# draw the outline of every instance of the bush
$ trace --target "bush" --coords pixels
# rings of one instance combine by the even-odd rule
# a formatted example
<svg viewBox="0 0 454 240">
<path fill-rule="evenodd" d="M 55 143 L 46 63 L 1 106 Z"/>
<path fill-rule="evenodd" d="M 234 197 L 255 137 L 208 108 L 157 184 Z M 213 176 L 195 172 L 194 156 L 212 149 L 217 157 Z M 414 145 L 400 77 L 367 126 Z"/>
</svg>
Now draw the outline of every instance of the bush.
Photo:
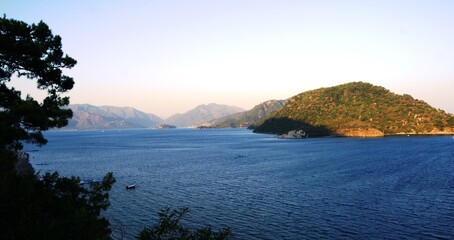
<svg viewBox="0 0 454 240">
<path fill-rule="evenodd" d="M 227 239 L 231 234 L 230 230 L 225 228 L 215 232 L 209 227 L 202 228 L 191 231 L 190 229 L 183 227 L 180 223 L 180 221 L 189 210 L 186 208 L 182 208 L 178 210 L 171 210 L 169 208 L 159 211 L 159 221 L 153 227 L 149 228 L 144 228 L 135 239 L 142 240 L 173 239 L 202 240 L 220 240 Z"/>
</svg>

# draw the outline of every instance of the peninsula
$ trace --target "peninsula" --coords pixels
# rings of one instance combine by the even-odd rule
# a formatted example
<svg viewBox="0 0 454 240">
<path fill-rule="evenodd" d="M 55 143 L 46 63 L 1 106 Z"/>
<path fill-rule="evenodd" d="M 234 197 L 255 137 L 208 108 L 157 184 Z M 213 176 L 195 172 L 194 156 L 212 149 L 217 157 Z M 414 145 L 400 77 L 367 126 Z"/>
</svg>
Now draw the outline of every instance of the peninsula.
<svg viewBox="0 0 454 240">
<path fill-rule="evenodd" d="M 311 137 L 322 136 L 373 137 L 379 137 L 387 135 L 433 135 L 454 134 L 454 115 L 433 107 L 422 100 L 418 100 L 407 94 L 402 95 L 396 94 L 382 87 L 362 82 L 353 82 L 332 87 L 318 89 L 301 93 L 289 99 L 284 107 L 252 126 L 255 133 L 267 133 L 284 134 L 294 130 L 302 130 Z"/>
</svg>

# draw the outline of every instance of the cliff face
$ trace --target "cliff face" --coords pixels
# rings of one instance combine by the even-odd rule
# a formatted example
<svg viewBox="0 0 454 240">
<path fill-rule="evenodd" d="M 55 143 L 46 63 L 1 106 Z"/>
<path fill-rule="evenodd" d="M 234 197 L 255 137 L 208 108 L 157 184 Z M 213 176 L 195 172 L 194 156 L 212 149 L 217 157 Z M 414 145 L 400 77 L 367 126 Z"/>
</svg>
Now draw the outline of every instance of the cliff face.
<svg viewBox="0 0 454 240">
<path fill-rule="evenodd" d="M 302 129 L 311 136 L 324 136 L 328 135 L 360 137 L 374 137 L 392 134 L 453 134 L 454 126 L 454 116 L 443 111 L 432 107 L 423 101 L 415 99 L 409 95 L 401 95 L 395 94 L 382 87 L 362 82 L 355 82 L 327 88 L 323 88 L 301 93 L 289 99 L 286 105 L 266 119 L 260 122 L 254 132 L 275 133 L 284 133 L 291 130 Z"/>
<path fill-rule="evenodd" d="M 353 137 L 360 137 L 364 138 L 373 137 L 383 137 L 384 135 L 385 134 L 381 131 L 377 129 L 373 128 L 350 128 L 346 129 L 339 129 L 334 133 L 340 136 Z"/>
</svg>

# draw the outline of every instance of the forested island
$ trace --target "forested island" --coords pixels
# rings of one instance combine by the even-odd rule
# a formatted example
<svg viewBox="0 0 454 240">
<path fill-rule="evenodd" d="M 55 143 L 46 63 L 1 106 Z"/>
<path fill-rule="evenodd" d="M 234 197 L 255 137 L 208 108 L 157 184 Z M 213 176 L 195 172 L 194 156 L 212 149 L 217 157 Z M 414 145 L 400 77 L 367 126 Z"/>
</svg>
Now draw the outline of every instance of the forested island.
<svg viewBox="0 0 454 240">
<path fill-rule="evenodd" d="M 293 130 L 304 130 L 310 137 L 323 136 L 374 137 L 379 137 L 387 135 L 419 135 L 454 134 L 454 115 L 449 114 L 442 110 L 434 108 L 422 100 L 418 100 L 407 94 L 401 95 L 396 94 L 382 87 L 362 82 L 353 82 L 332 87 L 318 89 L 301 93 L 289 99 L 284 107 L 276 111 L 268 117 L 251 126 L 256 133 L 268 133 L 283 134 Z"/>
</svg>

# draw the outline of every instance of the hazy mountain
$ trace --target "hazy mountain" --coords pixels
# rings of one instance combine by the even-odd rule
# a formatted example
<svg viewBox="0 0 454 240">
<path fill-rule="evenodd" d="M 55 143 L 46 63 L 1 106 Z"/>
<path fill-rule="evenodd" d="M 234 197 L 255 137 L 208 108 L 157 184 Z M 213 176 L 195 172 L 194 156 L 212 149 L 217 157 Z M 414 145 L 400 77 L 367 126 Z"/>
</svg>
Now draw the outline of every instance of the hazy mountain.
<svg viewBox="0 0 454 240">
<path fill-rule="evenodd" d="M 203 123 L 214 119 L 219 118 L 230 115 L 236 113 L 244 111 L 244 109 L 232 106 L 222 105 L 212 103 L 207 105 L 200 105 L 193 109 L 189 111 L 182 114 L 176 114 L 169 117 L 165 122 L 179 127 L 184 127 L 197 126 Z"/>
<path fill-rule="evenodd" d="M 250 110 L 238 113 L 233 114 L 228 116 L 212 120 L 208 122 L 201 124 L 202 127 L 227 128 L 248 127 L 258 121 L 268 116 L 275 111 L 280 109 L 285 105 L 286 100 L 270 100 L 259 104 Z"/>
<path fill-rule="evenodd" d="M 149 119 L 153 122 L 159 123 L 163 123 L 164 121 L 164 120 L 156 115 L 148 113 L 147 114 Z"/>
<path fill-rule="evenodd" d="M 105 106 L 101 106 L 100 108 L 109 114 L 117 116 L 123 119 L 128 122 L 144 127 L 151 127 L 155 126 L 155 125 L 163 122 L 164 121 L 155 115 L 146 113 L 145 113 L 134 108 L 130 107 L 121 107 Z"/>
<path fill-rule="evenodd" d="M 164 121 L 153 114 L 147 114 L 131 107 L 96 106 L 85 104 L 73 104 L 69 106 L 73 112 L 73 118 L 69 120 L 68 125 L 64 128 L 69 129 L 98 129 L 121 128 L 141 128 L 152 127 Z"/>
<path fill-rule="evenodd" d="M 289 99 L 285 106 L 260 123 L 253 131 L 268 133 L 285 133 L 291 130 L 303 129 L 311 136 L 337 135 L 344 136 L 358 136 L 362 137 L 373 136 L 382 136 L 386 134 L 452 134 L 454 130 L 454 115 L 432 107 L 424 101 L 418 100 L 406 94 L 400 95 L 393 93 L 383 87 L 361 82 L 355 82 L 337 86 L 304 92 Z"/>
</svg>

